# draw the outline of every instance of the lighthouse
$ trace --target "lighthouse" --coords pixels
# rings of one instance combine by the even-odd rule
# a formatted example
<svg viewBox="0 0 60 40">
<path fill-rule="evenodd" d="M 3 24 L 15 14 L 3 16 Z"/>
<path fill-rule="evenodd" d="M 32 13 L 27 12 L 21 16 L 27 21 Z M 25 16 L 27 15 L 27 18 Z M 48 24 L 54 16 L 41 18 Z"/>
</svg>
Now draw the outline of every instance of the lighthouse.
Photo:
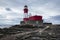
<svg viewBox="0 0 60 40">
<path fill-rule="evenodd" d="M 23 17 L 24 22 L 27 22 L 29 20 L 28 17 L 28 7 L 29 6 L 25 5 L 23 10 L 24 12 L 24 19 Z"/>
<path fill-rule="evenodd" d="M 23 22 L 22 20 L 20 23 L 22 25 L 28 25 L 39 26 L 37 27 L 41 26 L 46 25 L 44 26 L 49 25 L 49 26 L 53 24 L 49 23 L 43 23 L 43 17 L 40 15 L 33 15 L 32 17 L 31 13 L 29 13 L 29 11 L 27 10 L 29 10 L 27 5 L 25 5 L 23 10 L 24 14 Z M 28 17 L 28 13 L 30 14 Z"/>
<path fill-rule="evenodd" d="M 31 14 L 29 12 L 30 16 L 28 16 L 28 7 L 29 6 L 25 5 L 23 10 L 24 14 L 24 17 L 22 22 L 21 20 L 21 24 L 25 24 L 34 25 L 40 25 L 41 26 L 43 22 L 42 17 L 43 16 L 39 16 L 37 15 L 31 16 Z"/>
</svg>

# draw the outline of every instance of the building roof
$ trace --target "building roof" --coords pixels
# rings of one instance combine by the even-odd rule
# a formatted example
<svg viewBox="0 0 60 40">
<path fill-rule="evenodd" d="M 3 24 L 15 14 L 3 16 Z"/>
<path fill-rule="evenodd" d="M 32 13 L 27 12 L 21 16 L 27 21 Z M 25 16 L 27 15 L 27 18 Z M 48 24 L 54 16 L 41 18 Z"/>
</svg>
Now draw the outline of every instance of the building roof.
<svg viewBox="0 0 60 40">
<path fill-rule="evenodd" d="M 37 15 L 29 17 L 29 20 L 34 20 L 35 21 L 42 20 L 42 16 L 38 16 Z"/>
</svg>

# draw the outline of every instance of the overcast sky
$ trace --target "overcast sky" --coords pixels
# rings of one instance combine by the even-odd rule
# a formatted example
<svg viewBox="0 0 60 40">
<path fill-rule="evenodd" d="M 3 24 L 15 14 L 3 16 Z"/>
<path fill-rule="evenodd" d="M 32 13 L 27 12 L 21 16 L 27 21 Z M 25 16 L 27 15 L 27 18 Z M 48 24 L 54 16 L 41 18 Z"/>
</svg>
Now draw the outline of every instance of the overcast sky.
<svg viewBox="0 0 60 40">
<path fill-rule="evenodd" d="M 60 0 L 0 0 L 0 24 L 19 24 L 21 20 L 22 22 L 23 19 L 21 18 L 25 17 L 22 15 L 24 15 L 23 11 L 24 5 L 28 5 L 29 10 L 29 14 L 30 13 L 33 15 L 39 15 L 43 16 L 43 17 L 44 22 L 52 22 L 54 24 L 60 24 Z"/>
</svg>

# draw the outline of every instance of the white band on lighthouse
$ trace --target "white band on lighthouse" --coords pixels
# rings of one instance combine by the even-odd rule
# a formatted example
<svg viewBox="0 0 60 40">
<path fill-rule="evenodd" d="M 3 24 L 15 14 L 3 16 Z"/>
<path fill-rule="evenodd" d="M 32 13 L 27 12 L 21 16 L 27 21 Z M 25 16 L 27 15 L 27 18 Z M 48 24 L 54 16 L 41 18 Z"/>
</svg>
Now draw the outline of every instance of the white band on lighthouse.
<svg viewBox="0 0 60 40">
<path fill-rule="evenodd" d="M 28 13 L 24 13 L 24 18 L 28 18 Z"/>
</svg>

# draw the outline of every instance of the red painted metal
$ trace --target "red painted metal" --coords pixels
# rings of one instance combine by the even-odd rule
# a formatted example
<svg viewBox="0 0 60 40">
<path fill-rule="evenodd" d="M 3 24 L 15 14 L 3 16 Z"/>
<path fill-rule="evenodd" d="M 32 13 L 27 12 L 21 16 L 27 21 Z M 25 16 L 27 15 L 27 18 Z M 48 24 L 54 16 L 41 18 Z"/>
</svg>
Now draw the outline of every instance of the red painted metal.
<svg viewBox="0 0 60 40">
<path fill-rule="evenodd" d="M 24 13 L 28 13 L 28 9 L 26 9 L 28 8 L 24 9 Z"/>
<path fill-rule="evenodd" d="M 28 21 L 30 19 L 28 18 L 23 18 L 24 21 Z"/>
<path fill-rule="evenodd" d="M 28 13 L 28 6 L 26 4 L 24 7 L 24 13 Z"/>
<path fill-rule="evenodd" d="M 29 17 L 29 20 L 34 20 L 35 21 L 42 20 L 42 16 L 36 16 L 38 15 Z"/>
</svg>

